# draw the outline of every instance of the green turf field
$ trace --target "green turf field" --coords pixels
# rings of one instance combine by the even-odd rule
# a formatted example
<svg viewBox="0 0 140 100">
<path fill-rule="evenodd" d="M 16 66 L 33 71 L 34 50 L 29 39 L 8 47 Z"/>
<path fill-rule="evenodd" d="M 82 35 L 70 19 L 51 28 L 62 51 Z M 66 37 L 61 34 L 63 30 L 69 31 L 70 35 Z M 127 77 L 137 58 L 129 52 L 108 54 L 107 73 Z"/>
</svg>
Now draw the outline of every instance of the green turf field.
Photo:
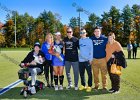
<svg viewBox="0 0 140 100">
<path fill-rule="evenodd" d="M 37 93 L 37 94 L 30 96 L 28 96 L 28 99 L 39 99 L 58 100 L 81 100 L 87 99 L 92 100 L 140 100 L 140 77 L 139 73 L 140 69 L 140 50 L 138 50 L 138 59 L 127 59 L 128 65 L 129 66 L 125 69 L 123 69 L 123 73 L 121 77 L 122 80 L 121 85 L 120 93 L 118 94 L 103 93 L 101 90 L 97 91 L 97 92 L 93 90 L 91 93 L 87 93 L 84 91 L 75 91 L 74 88 L 71 90 L 66 90 L 65 87 L 63 91 L 54 91 L 54 89 L 44 88 L 46 89 L 38 92 Z M 20 50 L 9 49 L 5 49 L 7 50 L 2 50 L 0 54 L 0 89 L 18 80 L 18 77 L 17 72 L 19 69 L 18 63 L 22 60 L 29 51 L 28 50 L 30 49 L 23 49 L 25 50 L 19 49 Z M 3 99 L 23 99 L 23 96 L 19 95 L 19 93 L 21 89 L 23 86 L 23 84 L 21 84 L 2 95 L 0 95 L 0 100 Z M 64 82 L 64 87 L 68 86 L 67 85 L 67 81 L 65 76 Z M 44 81 L 44 76 L 39 76 L 39 79 Z M 108 78 L 108 88 L 110 88 L 110 81 Z M 125 51 L 124 50 L 126 56 L 127 54 L 126 49 Z M 79 81 L 79 86 L 80 84 L 80 79 Z M 64 74 L 65 75 L 65 71 Z M 72 70 L 71 71 L 72 73 Z"/>
</svg>

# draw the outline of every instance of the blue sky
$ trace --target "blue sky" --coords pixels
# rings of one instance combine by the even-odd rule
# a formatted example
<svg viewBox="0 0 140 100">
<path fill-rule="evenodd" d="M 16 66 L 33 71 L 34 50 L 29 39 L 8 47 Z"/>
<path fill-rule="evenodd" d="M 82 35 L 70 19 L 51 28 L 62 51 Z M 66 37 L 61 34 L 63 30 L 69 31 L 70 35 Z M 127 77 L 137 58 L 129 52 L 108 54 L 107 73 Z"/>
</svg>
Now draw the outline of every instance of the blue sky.
<svg viewBox="0 0 140 100">
<path fill-rule="evenodd" d="M 64 24 L 68 24 L 71 17 L 78 17 L 78 13 L 76 12 L 76 8 L 71 5 L 74 3 L 76 3 L 76 5 L 80 6 L 91 13 L 93 13 L 93 11 L 96 15 L 101 16 L 102 13 L 103 15 L 103 12 L 108 12 L 110 10 L 111 6 L 116 6 L 116 8 L 120 9 L 121 12 L 124 7 L 124 6 L 128 4 L 131 8 L 133 4 L 140 4 L 140 0 L 0 0 L 0 2 L 1 6 L 5 6 L 9 9 L 11 10 L 15 10 L 19 12 L 19 14 L 25 14 L 23 13 L 27 12 L 32 16 L 35 18 L 37 18 L 42 11 L 43 13 L 44 9 L 49 12 L 49 10 L 53 12 L 54 13 L 59 13 L 61 16 L 61 22 Z M 7 12 L 6 12 L 0 8 L 0 21 L 4 23 L 6 19 L 5 17 L 6 17 Z M 88 21 L 88 15 L 83 12 L 81 14 L 81 18 L 84 23 Z"/>
</svg>

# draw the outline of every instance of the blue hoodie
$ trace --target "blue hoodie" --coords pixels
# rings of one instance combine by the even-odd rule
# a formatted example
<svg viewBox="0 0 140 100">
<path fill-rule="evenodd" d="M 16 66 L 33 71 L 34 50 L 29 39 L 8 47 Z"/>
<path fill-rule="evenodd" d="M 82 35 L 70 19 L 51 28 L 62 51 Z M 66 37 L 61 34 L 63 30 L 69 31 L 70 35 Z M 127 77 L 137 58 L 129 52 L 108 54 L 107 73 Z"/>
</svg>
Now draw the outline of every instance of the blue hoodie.
<svg viewBox="0 0 140 100">
<path fill-rule="evenodd" d="M 52 56 L 48 51 L 49 47 L 50 49 L 50 44 L 49 44 L 46 42 L 45 42 L 42 44 L 41 51 L 44 53 L 46 60 L 52 60 Z"/>
<path fill-rule="evenodd" d="M 93 54 L 93 58 L 99 59 L 102 58 L 106 57 L 106 50 L 105 52 L 106 45 L 108 41 L 107 37 L 106 37 L 103 35 L 102 35 L 98 38 L 94 37 L 96 36 L 89 37 L 92 39 L 93 45 L 93 52 L 94 50 Z"/>
<path fill-rule="evenodd" d="M 80 52 L 79 53 L 79 62 L 92 61 L 93 57 L 93 45 L 92 40 L 88 37 L 84 38 L 80 38 L 79 43 Z"/>
</svg>

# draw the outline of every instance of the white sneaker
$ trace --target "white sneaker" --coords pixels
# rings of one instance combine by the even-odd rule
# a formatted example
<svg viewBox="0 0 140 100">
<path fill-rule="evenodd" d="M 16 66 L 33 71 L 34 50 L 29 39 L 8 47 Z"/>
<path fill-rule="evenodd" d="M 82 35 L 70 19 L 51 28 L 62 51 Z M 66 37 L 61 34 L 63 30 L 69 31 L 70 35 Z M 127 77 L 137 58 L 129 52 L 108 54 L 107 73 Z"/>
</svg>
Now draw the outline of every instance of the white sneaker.
<svg viewBox="0 0 140 100">
<path fill-rule="evenodd" d="M 73 85 L 69 85 L 65 88 L 67 89 L 68 89 L 68 90 L 72 88 Z"/>
<path fill-rule="evenodd" d="M 27 98 L 27 91 L 25 89 L 23 93 L 24 98 Z"/>
<path fill-rule="evenodd" d="M 63 86 L 61 84 L 59 87 L 59 90 L 63 90 Z"/>
<path fill-rule="evenodd" d="M 59 90 L 58 89 L 58 85 L 55 85 L 55 91 Z"/>
<path fill-rule="evenodd" d="M 35 86 L 32 86 L 31 89 L 31 93 L 33 94 L 37 93 L 36 92 Z"/>
<path fill-rule="evenodd" d="M 75 90 L 78 90 L 78 86 L 77 87 L 76 85 Z"/>
</svg>

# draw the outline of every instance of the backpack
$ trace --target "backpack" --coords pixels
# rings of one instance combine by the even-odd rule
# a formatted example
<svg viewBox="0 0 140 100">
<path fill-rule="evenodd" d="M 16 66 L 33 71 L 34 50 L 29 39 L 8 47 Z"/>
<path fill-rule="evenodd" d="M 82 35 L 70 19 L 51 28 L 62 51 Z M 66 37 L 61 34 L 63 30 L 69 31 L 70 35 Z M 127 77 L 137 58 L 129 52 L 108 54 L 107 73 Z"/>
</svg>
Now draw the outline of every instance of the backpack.
<svg viewBox="0 0 140 100">
<path fill-rule="evenodd" d="M 29 81 L 25 80 L 24 83 L 25 87 L 22 88 L 20 92 L 20 95 L 22 95 L 26 98 L 28 94 L 31 95 L 32 95 L 31 90 L 31 80 Z M 38 80 L 36 80 L 35 87 L 37 93 L 39 90 L 43 90 L 45 88 L 45 84 L 42 82 Z"/>
<path fill-rule="evenodd" d="M 43 90 L 45 88 L 45 84 L 42 82 L 38 80 L 37 79 L 35 85 L 36 91 Z M 27 86 L 31 86 L 31 80 L 29 81 L 24 81 L 24 85 Z"/>
<path fill-rule="evenodd" d="M 23 68 L 19 70 L 18 73 L 19 79 L 26 80 L 27 80 L 30 75 L 29 69 L 27 68 Z"/>
</svg>

